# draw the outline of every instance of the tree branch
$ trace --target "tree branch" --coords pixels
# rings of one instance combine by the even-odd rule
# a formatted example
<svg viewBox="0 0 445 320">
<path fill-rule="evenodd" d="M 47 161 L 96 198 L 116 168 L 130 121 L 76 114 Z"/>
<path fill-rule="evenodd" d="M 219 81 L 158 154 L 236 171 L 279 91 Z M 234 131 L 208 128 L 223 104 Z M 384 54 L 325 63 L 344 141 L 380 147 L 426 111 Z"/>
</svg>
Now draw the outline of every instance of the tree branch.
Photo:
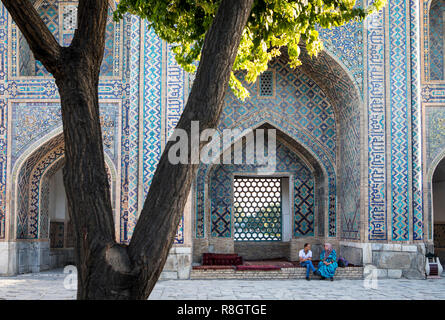
<svg viewBox="0 0 445 320">
<path fill-rule="evenodd" d="M 139 292 L 135 295 L 141 297 L 150 293 L 161 272 L 173 242 L 180 218 L 183 212 L 189 191 L 197 170 L 197 165 L 190 162 L 191 153 L 190 149 L 188 164 L 180 164 L 174 165 L 168 161 L 168 153 L 174 142 L 170 141 L 164 150 L 152 181 L 148 195 L 133 234 L 129 247 L 130 256 L 137 270 L 140 274 L 137 282 L 138 286 L 132 289 Z M 216 127 L 223 107 L 224 98 L 242 34 L 253 4 L 253 0 L 222 0 L 211 27 L 207 33 L 202 51 L 202 57 L 193 86 L 184 111 L 176 127 L 186 130 L 190 139 L 191 121 L 199 121 L 200 130 Z"/>
<path fill-rule="evenodd" d="M 48 71 L 54 75 L 58 70 L 59 60 L 61 52 L 61 47 L 53 35 L 40 17 L 33 5 L 29 0 L 2 0 L 2 2 L 5 6 L 22 33 L 27 41 L 36 59 L 40 61 Z"/>
<path fill-rule="evenodd" d="M 105 32 L 107 21 L 108 6 L 109 6 L 108 0 L 80 0 L 78 6 L 78 25 L 73 38 L 71 45 L 72 46 L 82 50 L 85 54 L 85 56 L 90 56 L 94 58 L 96 63 L 101 63 L 104 52 L 104 46 Z"/>
</svg>

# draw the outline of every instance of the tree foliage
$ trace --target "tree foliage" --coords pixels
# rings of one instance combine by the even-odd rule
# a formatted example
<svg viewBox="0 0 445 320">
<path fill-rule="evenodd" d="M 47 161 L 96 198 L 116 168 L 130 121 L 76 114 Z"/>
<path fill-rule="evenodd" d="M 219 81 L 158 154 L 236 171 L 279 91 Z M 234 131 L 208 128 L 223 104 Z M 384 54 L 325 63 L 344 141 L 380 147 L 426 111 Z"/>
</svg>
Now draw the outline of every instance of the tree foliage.
<svg viewBox="0 0 445 320">
<path fill-rule="evenodd" d="M 343 25 L 353 21 L 361 21 L 367 16 L 381 9 L 387 0 L 375 0 L 373 4 L 366 8 L 361 8 L 356 6 L 355 0 L 255 0 L 250 16 L 242 34 L 242 38 L 234 65 L 229 84 L 236 96 L 244 100 L 249 94 L 235 75 L 234 71 L 244 70 L 246 82 L 254 82 L 261 73 L 266 70 L 270 61 L 281 54 L 281 48 L 286 46 L 289 58 L 289 64 L 292 68 L 302 64 L 299 59 L 300 51 L 300 45 L 305 45 L 310 56 L 316 56 L 324 47 L 319 35 L 317 28 L 330 28 Z M 211 24 L 218 8 L 220 0 L 121 0 L 115 13 L 115 19 L 119 19 L 127 12 L 137 15 L 146 20 L 160 38 L 170 43 L 174 44 L 173 49 L 176 61 L 188 72 L 195 72 L 195 66 L 199 60 L 205 35 Z"/>
</svg>

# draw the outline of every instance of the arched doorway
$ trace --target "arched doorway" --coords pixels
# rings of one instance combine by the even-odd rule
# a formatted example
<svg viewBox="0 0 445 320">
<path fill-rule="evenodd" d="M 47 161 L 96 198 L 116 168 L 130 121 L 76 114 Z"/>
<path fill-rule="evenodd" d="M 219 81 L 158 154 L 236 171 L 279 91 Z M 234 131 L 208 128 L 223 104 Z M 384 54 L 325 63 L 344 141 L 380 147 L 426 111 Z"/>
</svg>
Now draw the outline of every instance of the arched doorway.
<svg viewBox="0 0 445 320">
<path fill-rule="evenodd" d="M 59 169 L 45 179 L 45 183 L 47 186 L 47 190 L 41 192 L 47 192 L 47 206 L 49 222 L 49 230 L 50 248 L 54 249 L 73 248 L 74 244 L 73 243 L 72 226 L 68 212 L 67 199 L 63 179 L 63 168 L 56 168 Z M 45 201 L 42 197 L 42 203 Z"/>
<path fill-rule="evenodd" d="M 248 260 L 268 260 L 272 259 L 295 260 L 296 248 L 302 245 L 309 238 L 315 239 L 318 234 L 324 234 L 324 222 L 328 214 L 324 200 L 328 198 L 325 194 L 325 174 L 314 158 L 297 151 L 304 148 L 282 133 L 278 131 L 274 154 L 274 165 L 259 164 L 256 158 L 253 163 L 229 164 L 213 164 L 207 173 L 209 206 L 205 208 L 208 218 L 208 231 L 209 247 L 216 252 L 233 252 Z M 252 131 L 254 137 L 259 130 L 277 129 L 267 124 Z M 269 145 L 264 143 L 264 151 L 270 156 Z M 319 248 L 315 245 L 313 249 L 317 252 Z M 243 153 L 243 159 L 248 158 Z"/>
<path fill-rule="evenodd" d="M 239 252 L 248 258 L 255 251 L 264 255 L 268 252 L 293 260 L 305 242 L 312 242 L 315 256 L 321 243 L 328 240 L 339 250 L 341 240 L 360 240 L 364 237 L 361 212 L 361 184 L 363 179 L 360 158 L 361 133 L 364 129 L 360 120 L 363 116 L 363 103 L 356 85 L 343 66 L 327 52 L 323 52 L 316 58 L 310 58 L 304 48 L 301 55 L 303 66 L 291 70 L 287 65 L 288 59 L 285 53 L 270 63 L 269 68 L 255 84 L 243 83 L 250 92 L 250 99 L 241 102 L 230 92 L 226 93 L 225 103 L 218 127 L 219 135 L 226 129 L 252 130 L 269 127 L 277 129 L 277 141 L 294 159 L 293 163 L 301 163 L 310 174 L 312 183 L 304 183 L 306 189 L 313 189 L 309 204 L 302 201 L 303 205 L 296 205 L 298 195 L 291 183 L 297 174 L 292 168 L 292 162 L 286 161 L 285 170 L 275 170 L 276 176 L 252 174 L 252 168 L 223 168 L 217 165 L 200 165 L 197 175 L 195 188 L 194 243 L 193 262 L 199 263 L 204 252 L 225 253 Z M 278 178 L 281 198 L 281 238 L 274 241 L 237 241 L 241 234 L 235 231 L 235 219 L 246 218 L 237 216 L 233 213 L 235 200 L 234 187 L 237 179 L 246 177 L 252 179 Z M 297 219 L 299 209 L 310 213 L 311 219 Z M 218 176 L 223 177 L 224 183 L 219 183 Z M 255 258 L 275 258 L 271 255 Z M 290 237 L 284 232 L 290 229 Z"/>
<path fill-rule="evenodd" d="M 37 272 L 53 268 L 61 267 L 74 262 L 73 240 L 72 229 L 66 204 L 66 198 L 63 183 L 62 172 L 65 160 L 63 134 L 58 129 L 54 132 L 43 138 L 24 152 L 15 165 L 13 171 L 11 212 L 10 231 L 17 240 L 17 255 L 15 273 Z M 114 165 L 109 156 L 105 154 L 106 166 L 111 190 L 113 210 L 115 209 L 115 190 L 116 174 Z"/>
<path fill-rule="evenodd" d="M 444 196 L 445 192 L 445 158 L 443 158 L 436 167 L 433 174 L 432 179 L 432 197 L 433 219 L 434 250 L 434 253 L 438 256 L 442 263 L 445 261 L 445 200 Z"/>
</svg>

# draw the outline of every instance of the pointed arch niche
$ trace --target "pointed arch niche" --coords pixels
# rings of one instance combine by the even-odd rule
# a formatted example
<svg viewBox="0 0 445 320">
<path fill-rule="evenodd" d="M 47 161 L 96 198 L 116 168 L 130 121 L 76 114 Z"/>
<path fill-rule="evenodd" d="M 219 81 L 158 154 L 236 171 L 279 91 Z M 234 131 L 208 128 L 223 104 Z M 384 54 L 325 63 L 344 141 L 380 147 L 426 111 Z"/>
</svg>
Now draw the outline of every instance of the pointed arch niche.
<svg viewBox="0 0 445 320">
<path fill-rule="evenodd" d="M 12 193 L 10 209 L 11 213 L 9 227 L 10 234 L 17 240 L 17 267 L 18 273 L 34 272 L 62 266 L 74 262 L 72 229 L 68 212 L 65 203 L 65 197 L 61 171 L 65 163 L 63 133 L 57 130 L 29 147 L 29 151 L 25 151 L 15 164 L 12 177 Z M 107 170 L 111 191 L 114 221 L 120 222 L 116 217 L 116 170 L 112 161 L 106 153 L 105 156 Z"/>
</svg>

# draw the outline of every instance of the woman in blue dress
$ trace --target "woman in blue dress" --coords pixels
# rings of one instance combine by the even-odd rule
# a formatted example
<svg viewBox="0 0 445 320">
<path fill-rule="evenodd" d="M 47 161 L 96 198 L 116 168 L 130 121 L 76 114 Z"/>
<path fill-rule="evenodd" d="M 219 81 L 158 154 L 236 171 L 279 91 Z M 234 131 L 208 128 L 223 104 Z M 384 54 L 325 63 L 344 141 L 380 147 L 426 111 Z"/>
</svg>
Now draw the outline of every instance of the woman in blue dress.
<svg viewBox="0 0 445 320">
<path fill-rule="evenodd" d="M 336 270 L 338 266 L 336 257 L 336 253 L 331 244 L 329 243 L 325 243 L 324 248 L 322 252 L 320 257 L 320 261 L 318 265 L 317 273 L 321 276 L 322 279 L 329 278 L 332 282 Z"/>
</svg>

